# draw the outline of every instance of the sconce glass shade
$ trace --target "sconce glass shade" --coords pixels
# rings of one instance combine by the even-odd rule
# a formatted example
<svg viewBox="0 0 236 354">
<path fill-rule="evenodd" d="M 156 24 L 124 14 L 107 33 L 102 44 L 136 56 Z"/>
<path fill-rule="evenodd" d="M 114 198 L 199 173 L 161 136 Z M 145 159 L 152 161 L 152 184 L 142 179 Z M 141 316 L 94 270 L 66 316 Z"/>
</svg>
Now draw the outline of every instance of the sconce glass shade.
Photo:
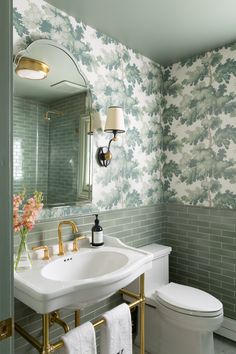
<svg viewBox="0 0 236 354">
<path fill-rule="evenodd" d="M 48 65 L 40 61 L 30 58 L 25 57 L 21 57 L 16 67 L 15 71 L 18 76 L 22 78 L 34 80 L 41 80 L 47 77 L 48 71 L 49 73 L 49 69 Z"/>
<path fill-rule="evenodd" d="M 123 133 L 125 132 L 124 121 L 123 111 L 121 107 L 115 106 L 112 106 L 108 107 L 107 117 L 104 131 L 107 132 L 113 133 L 115 131 L 118 133 Z"/>
</svg>

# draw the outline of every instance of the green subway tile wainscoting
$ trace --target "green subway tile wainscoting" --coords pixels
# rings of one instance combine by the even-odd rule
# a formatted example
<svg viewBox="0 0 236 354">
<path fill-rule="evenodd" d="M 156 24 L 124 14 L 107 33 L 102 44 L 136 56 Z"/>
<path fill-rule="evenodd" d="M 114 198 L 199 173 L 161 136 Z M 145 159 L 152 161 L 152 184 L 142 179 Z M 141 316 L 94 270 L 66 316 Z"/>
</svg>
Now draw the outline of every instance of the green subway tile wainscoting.
<svg viewBox="0 0 236 354">
<path fill-rule="evenodd" d="M 122 241 L 131 246 L 138 247 L 160 240 L 163 234 L 164 216 L 162 205 L 154 205 L 145 207 L 117 210 L 99 213 L 99 219 L 106 235 L 117 237 Z M 57 243 L 58 239 L 57 231 L 59 220 L 49 221 L 45 221 L 38 222 L 29 236 L 28 241 L 30 248 L 40 243 L 51 245 Z M 80 232 L 85 235 L 91 236 L 91 229 L 94 223 L 95 215 L 82 216 L 75 216 L 72 218 L 78 226 Z M 63 240 L 67 241 L 67 240 L 71 239 L 71 227 L 63 227 Z M 17 250 L 18 244 L 17 245 L 18 238 L 16 238 L 15 247 L 15 251 Z"/>
<path fill-rule="evenodd" d="M 199 288 L 208 292 L 220 299 L 223 303 L 225 316 L 236 320 L 236 210 L 221 210 L 212 208 L 208 208 L 189 206 L 185 206 L 177 204 L 166 204 L 163 211 L 165 221 L 163 227 L 164 228 L 163 243 L 172 247 L 172 252 L 170 258 L 170 281 L 178 282 L 187 285 Z"/>
</svg>

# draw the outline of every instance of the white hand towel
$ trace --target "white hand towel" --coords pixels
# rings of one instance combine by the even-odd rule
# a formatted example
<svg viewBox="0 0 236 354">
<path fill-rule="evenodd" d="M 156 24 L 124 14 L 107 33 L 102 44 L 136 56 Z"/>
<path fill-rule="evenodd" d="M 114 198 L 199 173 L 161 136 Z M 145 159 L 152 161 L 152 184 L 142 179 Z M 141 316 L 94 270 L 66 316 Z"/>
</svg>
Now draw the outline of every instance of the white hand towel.
<svg viewBox="0 0 236 354">
<path fill-rule="evenodd" d="M 132 354 L 132 334 L 131 317 L 130 310 L 127 304 L 121 304 L 115 308 L 110 311 L 106 312 L 103 316 L 106 320 L 106 324 L 102 326 L 101 331 L 101 354 Z"/>
<path fill-rule="evenodd" d="M 66 351 L 66 353 L 71 354 L 97 354 L 96 343 L 95 331 L 93 326 L 91 322 L 87 322 L 71 330 L 63 336 L 62 337 L 63 340 L 65 345 Z"/>
</svg>

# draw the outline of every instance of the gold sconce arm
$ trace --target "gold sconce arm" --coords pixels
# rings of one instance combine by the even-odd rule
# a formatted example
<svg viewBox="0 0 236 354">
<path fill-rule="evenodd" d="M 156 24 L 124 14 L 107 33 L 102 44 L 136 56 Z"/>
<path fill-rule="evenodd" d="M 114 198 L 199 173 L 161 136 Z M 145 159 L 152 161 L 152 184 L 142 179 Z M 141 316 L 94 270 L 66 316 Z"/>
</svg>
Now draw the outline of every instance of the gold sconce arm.
<svg viewBox="0 0 236 354">
<path fill-rule="evenodd" d="M 49 251 L 48 246 L 44 245 L 46 246 L 40 246 L 32 247 L 32 250 L 36 251 L 37 250 L 44 250 L 44 258 L 43 256 L 42 260 L 50 260 L 49 253 Z"/>
<path fill-rule="evenodd" d="M 86 239 L 86 236 L 82 236 L 84 235 L 76 237 L 73 241 L 73 247 L 72 251 L 75 252 L 79 251 L 78 241 L 81 240 Z"/>
</svg>

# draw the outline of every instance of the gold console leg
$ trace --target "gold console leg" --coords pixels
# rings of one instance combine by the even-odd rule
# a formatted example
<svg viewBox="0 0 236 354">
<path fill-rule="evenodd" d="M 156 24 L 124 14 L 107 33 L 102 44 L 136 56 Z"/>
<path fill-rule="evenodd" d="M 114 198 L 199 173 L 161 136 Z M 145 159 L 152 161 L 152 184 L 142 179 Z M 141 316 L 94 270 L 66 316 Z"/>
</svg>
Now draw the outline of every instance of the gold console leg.
<svg viewBox="0 0 236 354">
<path fill-rule="evenodd" d="M 42 354 L 48 354 L 53 352 L 54 350 L 53 346 L 50 345 L 49 338 L 49 331 L 50 319 L 50 315 L 48 314 L 43 314 L 42 317 L 42 323 L 43 327 L 42 332 L 43 341 L 42 346 Z"/>
<path fill-rule="evenodd" d="M 80 324 L 80 310 L 76 310 L 75 313 L 75 327 L 78 327 Z"/>
<path fill-rule="evenodd" d="M 50 326 L 56 323 L 62 327 L 65 333 L 69 332 L 69 327 L 66 323 L 66 322 L 61 319 L 59 315 L 59 312 L 56 311 L 50 314 L 46 314 L 42 315 L 42 343 L 41 343 L 24 329 L 19 325 L 15 322 L 15 330 L 24 338 L 36 348 L 40 354 L 50 354 L 63 347 L 64 344 L 62 340 L 60 340 L 52 344 L 50 344 L 49 339 L 49 330 Z"/>
<path fill-rule="evenodd" d="M 145 354 L 145 301 L 144 282 L 144 274 L 142 274 L 139 279 L 140 297 L 143 301 L 141 301 L 140 306 L 140 354 Z"/>
</svg>

